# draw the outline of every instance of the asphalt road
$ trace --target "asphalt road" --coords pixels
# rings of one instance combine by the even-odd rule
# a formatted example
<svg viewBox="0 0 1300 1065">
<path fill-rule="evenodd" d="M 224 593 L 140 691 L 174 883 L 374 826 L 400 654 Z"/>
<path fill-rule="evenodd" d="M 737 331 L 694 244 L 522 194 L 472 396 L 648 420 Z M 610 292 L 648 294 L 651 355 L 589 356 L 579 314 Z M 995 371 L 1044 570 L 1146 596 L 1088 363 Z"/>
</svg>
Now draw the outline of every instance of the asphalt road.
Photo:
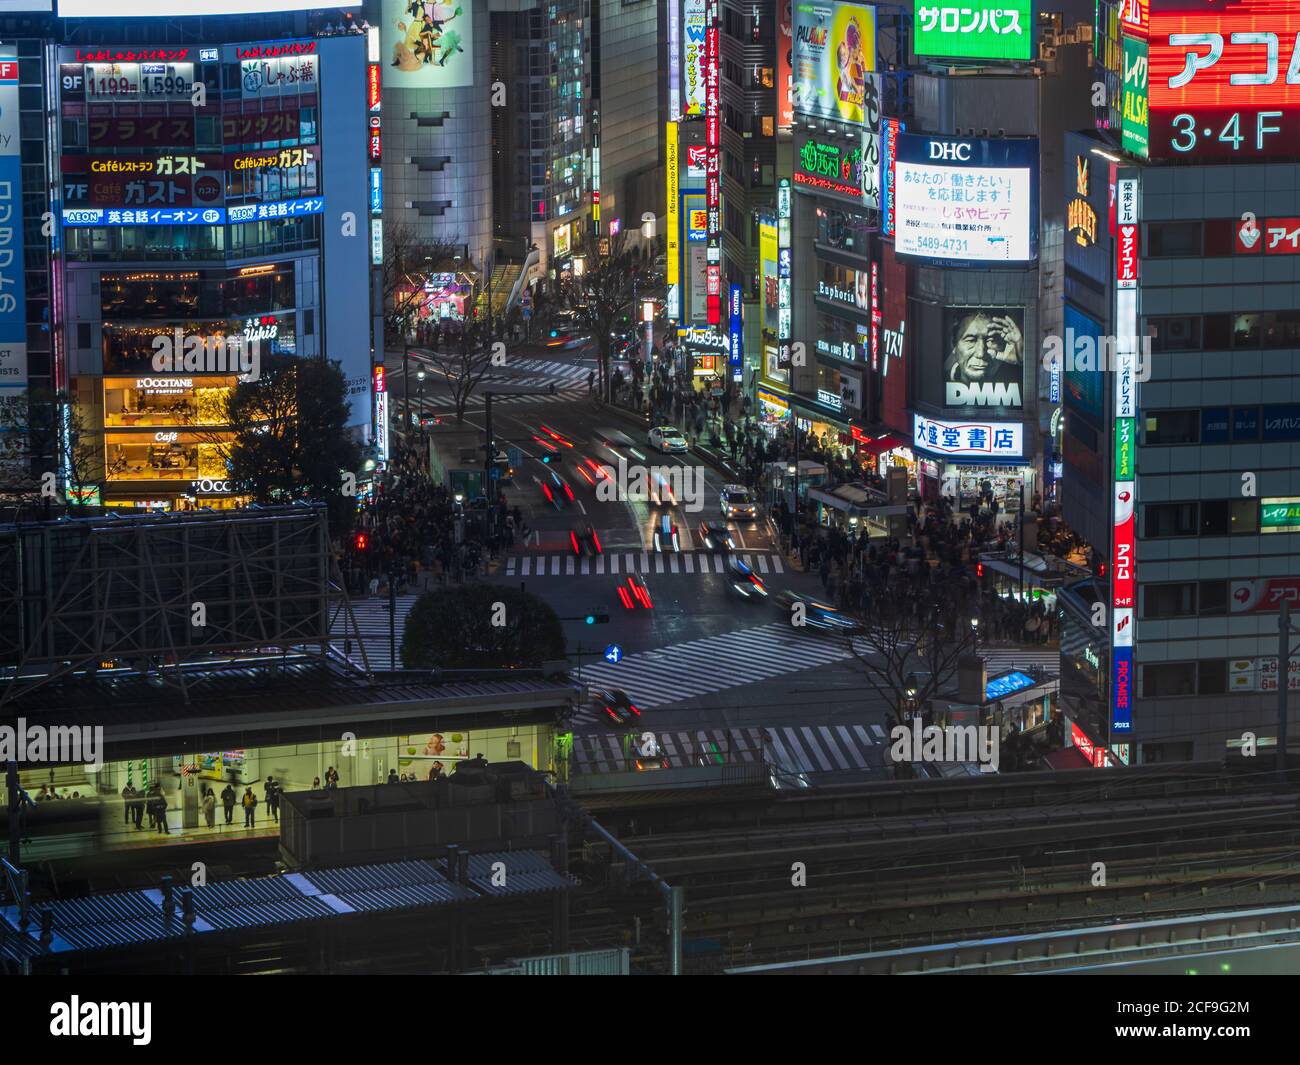
<svg viewBox="0 0 1300 1065">
<path fill-rule="evenodd" d="M 643 708 L 642 728 L 682 737 L 677 746 L 706 730 L 730 743 L 733 730 L 779 746 L 790 765 L 837 775 L 876 772 L 883 763 L 883 705 L 861 678 L 842 639 L 793 629 L 771 598 L 785 588 L 821 595 L 820 581 L 781 557 L 764 521 L 730 523 L 740 556 L 758 573 L 770 592 L 768 601 L 747 601 L 734 592 L 718 560 L 699 542 L 699 522 L 722 522 L 718 499 L 725 477 L 697 454 L 660 454 L 647 446 L 645 425 L 597 404 L 586 395 L 586 371 L 596 365 L 585 351 L 561 352 L 525 348 L 514 351 L 484 385 L 497 395 L 546 390 L 546 377 L 556 380 L 558 395 L 493 400 L 493 430 L 498 447 L 518 447 L 525 461 L 504 489 L 509 505 L 519 507 L 531 532 L 526 545 L 517 545 L 490 580 L 522 586 L 546 599 L 565 620 L 571 658 L 589 687 L 623 687 Z M 620 456 L 629 466 L 661 467 L 670 483 L 686 488 L 673 500 L 598 499 L 596 464 L 613 471 Z M 617 592 L 632 571 L 643 581 L 654 607 L 626 609 Z M 663 513 L 677 527 L 680 551 L 655 553 L 653 529 Z M 569 533 L 593 526 L 602 546 L 601 555 L 575 556 Z M 614 727 L 594 714 L 579 717 L 574 729 L 597 745 Z M 469 401 L 466 424 L 484 428 L 483 402 L 477 395 Z M 609 624 L 586 625 L 581 618 L 590 613 L 608 613 Z M 438 384 L 427 376 L 424 396 L 431 405 L 438 397 Z M 610 664 L 602 657 L 611 644 L 621 649 L 622 661 Z M 401 397 L 400 360 L 388 388 Z M 539 373 L 539 363 L 561 369 Z M 550 501 L 541 487 L 551 485 Z"/>
</svg>

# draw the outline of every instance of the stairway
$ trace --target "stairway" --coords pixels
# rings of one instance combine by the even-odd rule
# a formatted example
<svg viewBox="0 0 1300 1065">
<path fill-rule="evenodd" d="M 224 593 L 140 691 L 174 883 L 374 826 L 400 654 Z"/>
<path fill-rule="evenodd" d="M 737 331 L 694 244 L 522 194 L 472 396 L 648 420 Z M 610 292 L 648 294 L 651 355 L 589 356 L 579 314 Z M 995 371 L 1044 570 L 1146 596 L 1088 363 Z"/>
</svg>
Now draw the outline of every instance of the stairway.
<svg viewBox="0 0 1300 1065">
<path fill-rule="evenodd" d="M 491 312 L 494 317 L 501 317 L 505 312 L 510 295 L 522 268 L 518 263 L 505 263 L 497 266 L 493 274 L 490 288 L 491 294 Z M 488 314 L 488 289 L 484 288 L 479 294 L 476 303 L 476 316 L 484 320 Z"/>
</svg>

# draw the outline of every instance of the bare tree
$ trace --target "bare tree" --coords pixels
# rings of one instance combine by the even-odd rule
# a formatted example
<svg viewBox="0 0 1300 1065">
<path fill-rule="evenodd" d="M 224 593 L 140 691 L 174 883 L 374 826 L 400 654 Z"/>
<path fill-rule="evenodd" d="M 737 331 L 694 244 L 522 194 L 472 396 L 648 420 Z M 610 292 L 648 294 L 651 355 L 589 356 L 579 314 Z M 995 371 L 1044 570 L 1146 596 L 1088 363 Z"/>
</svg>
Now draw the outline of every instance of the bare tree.
<svg viewBox="0 0 1300 1065">
<path fill-rule="evenodd" d="M 618 326 L 635 320 L 635 301 L 638 288 L 648 289 L 653 252 L 644 257 L 627 246 L 625 233 L 610 238 L 609 254 L 592 256 L 583 275 L 561 282 L 557 290 L 557 302 L 573 312 L 576 319 L 597 344 L 601 393 L 607 400 L 611 399 L 609 365 L 612 337 Z"/>
<path fill-rule="evenodd" d="M 924 604 L 920 615 L 912 614 L 888 599 L 879 603 L 881 610 L 861 620 L 864 634 L 847 638 L 848 648 L 868 685 L 890 709 L 896 722 L 902 723 L 908 715 L 949 689 L 957 673 L 960 657 L 974 653 L 974 632 L 958 622 L 956 632 L 949 632 L 943 620 L 943 611 L 935 604 Z"/>
<path fill-rule="evenodd" d="M 18 515 L 37 509 L 42 517 L 49 517 L 55 507 L 100 506 L 105 475 L 102 432 L 89 427 L 75 401 L 68 394 L 36 389 L 0 398 L 0 504 L 15 510 Z M 55 489 L 61 474 L 65 491 L 61 498 Z"/>
<path fill-rule="evenodd" d="M 457 423 L 463 422 L 469 400 L 493 363 L 494 338 L 485 322 L 467 318 L 461 322 L 460 332 L 448 336 L 444 334 L 440 349 L 429 352 L 427 357 L 435 374 L 444 379 L 455 406 Z M 470 297 L 476 301 L 479 287 L 476 283 Z"/>
<path fill-rule="evenodd" d="M 463 244 L 446 238 L 423 242 L 410 224 L 399 224 L 385 230 L 382 284 L 385 313 L 385 339 L 387 345 L 405 345 L 426 296 L 423 286 L 428 273 L 453 269 L 456 257 L 463 252 Z"/>
</svg>

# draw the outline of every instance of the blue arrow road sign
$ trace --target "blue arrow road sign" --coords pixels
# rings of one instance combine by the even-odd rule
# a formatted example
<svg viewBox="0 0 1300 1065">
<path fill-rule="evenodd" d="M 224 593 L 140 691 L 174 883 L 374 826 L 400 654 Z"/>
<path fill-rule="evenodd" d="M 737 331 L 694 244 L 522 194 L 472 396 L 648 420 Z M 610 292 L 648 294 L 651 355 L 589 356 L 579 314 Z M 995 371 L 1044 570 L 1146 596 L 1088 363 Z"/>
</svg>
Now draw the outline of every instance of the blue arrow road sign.
<svg viewBox="0 0 1300 1065">
<path fill-rule="evenodd" d="M 605 650 L 603 655 L 604 659 L 612 664 L 618 664 L 624 655 L 620 646 L 615 644 L 611 644 Z"/>
</svg>

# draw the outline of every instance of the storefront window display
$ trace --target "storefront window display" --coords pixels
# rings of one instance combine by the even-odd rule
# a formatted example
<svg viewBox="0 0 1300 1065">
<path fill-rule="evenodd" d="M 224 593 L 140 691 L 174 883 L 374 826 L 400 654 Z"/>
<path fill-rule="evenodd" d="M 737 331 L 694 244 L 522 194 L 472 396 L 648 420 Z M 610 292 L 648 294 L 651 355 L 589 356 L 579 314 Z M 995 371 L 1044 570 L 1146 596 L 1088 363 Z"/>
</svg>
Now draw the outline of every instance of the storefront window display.
<svg viewBox="0 0 1300 1065">
<path fill-rule="evenodd" d="M 105 431 L 106 476 L 108 481 L 165 481 L 186 482 L 199 479 L 225 477 L 226 471 L 219 444 L 209 442 L 205 434 L 173 430 L 142 434 Z"/>
<path fill-rule="evenodd" d="M 117 427 L 134 428 L 192 426 L 220 426 L 226 421 L 226 401 L 237 379 L 229 375 L 214 377 L 182 377 L 162 376 L 140 377 L 104 377 L 104 423 L 106 428 Z"/>
<path fill-rule="evenodd" d="M 818 206 L 816 210 L 816 242 L 820 244 L 864 257 L 869 256 L 872 221 L 864 214 Z"/>
<path fill-rule="evenodd" d="M 791 412 L 788 400 L 776 393 L 760 387 L 757 391 L 757 405 L 759 424 L 764 433 L 770 437 L 776 436 L 780 430 L 788 424 Z"/>
</svg>

